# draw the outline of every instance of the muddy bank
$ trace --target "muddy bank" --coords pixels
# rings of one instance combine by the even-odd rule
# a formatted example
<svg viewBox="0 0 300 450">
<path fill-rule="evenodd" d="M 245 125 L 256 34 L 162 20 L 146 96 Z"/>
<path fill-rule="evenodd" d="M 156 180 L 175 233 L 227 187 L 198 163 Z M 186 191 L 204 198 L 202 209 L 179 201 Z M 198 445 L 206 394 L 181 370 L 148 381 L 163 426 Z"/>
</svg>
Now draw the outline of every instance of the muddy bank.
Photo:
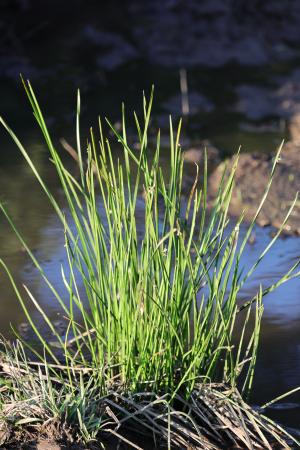
<svg viewBox="0 0 300 450">
<path fill-rule="evenodd" d="M 103 450 L 104 448 L 107 450 L 113 450 L 117 448 L 121 450 L 128 450 L 133 447 L 125 444 L 124 444 L 116 439 L 115 440 L 111 439 L 104 444 L 99 442 L 91 443 L 88 445 L 72 443 L 66 441 L 60 440 L 42 438 L 26 442 L 27 443 L 21 441 L 13 445 L 5 446 L 5 450 Z"/>
<path fill-rule="evenodd" d="M 284 220 L 295 198 L 296 194 L 300 189 L 300 116 L 298 115 L 292 119 L 290 126 L 290 132 L 292 139 L 284 145 L 281 155 L 268 196 L 262 209 L 258 217 L 257 222 L 260 226 L 272 226 L 278 229 Z M 268 155 L 255 153 L 253 154 L 241 154 L 239 158 L 239 162 L 236 173 L 236 182 L 230 208 L 230 213 L 234 216 L 239 216 L 244 211 L 246 221 L 250 221 L 253 217 L 265 192 L 272 168 L 275 154 Z M 298 200 L 284 228 L 285 233 L 300 235 L 300 206 Z M 210 178 L 210 187 L 212 194 L 217 191 L 226 162 L 222 162 L 213 173 Z M 228 168 L 232 167 L 235 157 L 229 160 Z"/>
</svg>

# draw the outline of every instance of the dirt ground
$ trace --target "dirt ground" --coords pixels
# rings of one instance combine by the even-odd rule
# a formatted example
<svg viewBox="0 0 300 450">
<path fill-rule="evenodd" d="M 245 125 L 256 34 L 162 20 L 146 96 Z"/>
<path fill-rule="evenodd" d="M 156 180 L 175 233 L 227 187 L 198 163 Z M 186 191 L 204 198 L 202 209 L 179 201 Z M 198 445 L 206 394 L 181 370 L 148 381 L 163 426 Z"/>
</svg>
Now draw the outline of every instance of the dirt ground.
<svg viewBox="0 0 300 450">
<path fill-rule="evenodd" d="M 290 129 L 291 141 L 284 144 L 280 159 L 276 169 L 273 181 L 268 196 L 261 212 L 258 217 L 257 222 L 260 226 L 272 226 L 278 229 L 284 220 L 298 191 L 300 191 L 300 114 L 294 116 L 290 125 Z M 230 208 L 230 213 L 235 216 L 239 216 L 244 211 L 246 220 L 250 221 L 254 215 L 264 194 L 269 179 L 273 164 L 274 159 L 274 155 L 254 154 L 242 154 L 240 156 L 236 174 L 236 183 Z M 284 228 L 285 232 L 291 234 L 300 234 L 300 203 L 297 201 L 288 221 Z M 212 193 L 215 193 L 218 188 L 224 168 L 224 161 L 217 168 L 210 178 L 210 188 Z M 233 165 L 234 157 L 229 162 L 229 167 Z"/>
<path fill-rule="evenodd" d="M 95 443 L 88 446 L 77 444 L 63 443 L 59 443 L 54 440 L 43 439 L 24 444 L 19 443 L 13 446 L 4 447 L 4 450 L 101 450 L 105 449 L 106 450 L 113 450 L 117 449 L 124 450 L 130 448 L 119 444 L 118 442 L 109 443 L 105 443 L 105 448 L 99 444 Z"/>
</svg>

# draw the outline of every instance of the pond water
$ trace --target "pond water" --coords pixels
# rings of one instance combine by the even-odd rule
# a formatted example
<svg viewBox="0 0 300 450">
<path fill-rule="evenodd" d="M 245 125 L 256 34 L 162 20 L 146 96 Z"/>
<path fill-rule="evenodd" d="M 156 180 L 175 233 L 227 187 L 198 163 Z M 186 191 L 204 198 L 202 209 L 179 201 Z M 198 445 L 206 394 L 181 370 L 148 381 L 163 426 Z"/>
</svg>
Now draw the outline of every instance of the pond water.
<svg viewBox="0 0 300 450">
<path fill-rule="evenodd" d="M 245 151 L 259 151 L 268 152 L 274 149 L 286 134 L 286 128 L 279 116 L 268 116 L 263 123 L 253 120 L 229 107 L 234 101 L 234 89 L 237 84 L 260 82 L 265 87 L 270 81 L 267 68 L 249 74 L 243 67 L 230 66 L 220 69 L 194 69 L 188 74 L 190 91 L 198 94 L 190 97 L 190 106 L 194 113 L 184 122 L 184 138 L 187 148 L 207 139 L 220 150 L 221 157 L 236 151 L 240 143 Z M 61 286 L 60 265 L 64 263 L 63 234 L 60 225 L 32 173 L 4 132 L 0 129 L 0 200 L 4 201 L 15 222 L 52 281 Z M 266 297 L 260 347 L 252 403 L 261 404 L 283 393 L 300 385 L 300 279 L 294 279 Z M 142 89 L 149 89 L 152 83 L 156 83 L 154 124 L 166 129 L 168 107 L 175 116 L 180 114 L 179 74 L 161 68 L 132 63 L 113 72 L 103 85 L 101 81 L 90 84 L 78 77 L 78 85 L 83 90 L 83 136 L 87 135 L 88 126 L 96 122 L 97 113 L 108 114 L 116 124 L 120 119 L 119 106 L 124 99 L 128 111 L 139 106 Z M 25 144 L 45 180 L 58 197 L 61 193 L 48 155 L 20 88 L 16 82 L 4 81 L 0 83 L 1 111 Z M 18 284 L 28 286 L 53 319 L 59 321 L 58 308 L 46 289 L 4 217 L 0 216 L 0 257 L 5 260 Z M 47 121 L 59 147 L 58 137 L 65 137 L 71 144 L 75 144 L 73 128 L 75 96 L 73 86 L 53 75 L 36 82 L 42 103 L 46 105 Z M 260 283 L 266 286 L 278 279 L 300 256 L 300 238 L 290 236 L 279 240 L 243 290 L 243 296 L 248 299 L 255 293 Z M 0 273 L 1 293 L 0 332 L 5 336 L 11 336 L 10 324 L 26 332 L 23 313 L 7 278 L 2 269 Z M 295 393 L 267 412 L 271 417 L 300 432 L 300 393 Z M 255 238 L 245 253 L 243 263 L 250 266 L 271 239 L 271 229 L 255 227 Z M 287 68 L 279 67 L 277 72 L 283 74 Z"/>
</svg>

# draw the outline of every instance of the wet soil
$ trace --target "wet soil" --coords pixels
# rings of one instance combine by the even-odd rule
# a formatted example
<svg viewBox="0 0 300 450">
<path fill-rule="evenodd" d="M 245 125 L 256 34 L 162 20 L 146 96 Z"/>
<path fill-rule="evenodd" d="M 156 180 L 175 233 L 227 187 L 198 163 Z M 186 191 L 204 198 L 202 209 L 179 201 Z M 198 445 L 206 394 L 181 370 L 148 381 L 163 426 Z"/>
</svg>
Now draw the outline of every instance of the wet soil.
<svg viewBox="0 0 300 450">
<path fill-rule="evenodd" d="M 100 443 L 96 443 L 89 445 L 84 445 L 59 442 L 55 440 L 47 439 L 37 439 L 39 440 L 34 440 L 25 444 L 21 442 L 11 446 L 4 447 L 4 450 L 99 450 L 105 448 L 107 450 L 112 450 L 118 448 L 125 450 L 129 449 L 129 446 L 125 447 L 120 445 L 116 442 L 108 444 L 106 443 L 104 448 Z"/>
<path fill-rule="evenodd" d="M 293 139 L 284 145 L 276 169 L 271 187 L 263 207 L 257 219 L 257 223 L 261 226 L 272 226 L 276 228 L 280 228 L 300 188 L 300 143 L 299 139 L 300 119 L 300 114 L 293 117 L 291 124 L 291 135 Z M 235 216 L 239 216 L 244 212 L 246 221 L 251 221 L 255 214 L 262 198 L 266 190 L 273 166 L 275 154 L 241 154 L 239 158 L 236 174 L 234 191 L 230 207 L 230 213 Z M 297 234 L 300 235 L 300 206 L 299 201 L 297 201 L 284 228 L 285 233 Z M 210 178 L 210 186 L 212 193 L 217 192 L 226 163 L 222 162 Z M 232 157 L 229 162 L 229 168 L 233 166 L 236 157 Z"/>
<path fill-rule="evenodd" d="M 133 446 L 113 436 L 103 437 L 101 441 L 97 440 L 88 444 L 75 443 L 64 438 L 58 439 L 60 438 L 44 437 L 42 436 L 31 439 L 27 439 L 25 443 L 22 439 L 14 444 L 1 447 L 5 450 L 104 450 L 132 450 Z M 146 442 L 142 439 L 135 436 L 128 436 L 128 440 L 132 440 L 138 445 L 144 450 L 152 450 L 154 445 L 150 442 Z"/>
</svg>

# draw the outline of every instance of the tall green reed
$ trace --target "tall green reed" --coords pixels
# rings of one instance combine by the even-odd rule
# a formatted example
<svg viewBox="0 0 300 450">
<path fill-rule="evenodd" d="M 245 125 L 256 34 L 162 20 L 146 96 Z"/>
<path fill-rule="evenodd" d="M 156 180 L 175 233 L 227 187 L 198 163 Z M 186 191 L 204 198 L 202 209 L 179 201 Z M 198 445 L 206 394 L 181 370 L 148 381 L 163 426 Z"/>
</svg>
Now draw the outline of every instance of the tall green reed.
<svg viewBox="0 0 300 450">
<path fill-rule="evenodd" d="M 64 193 L 67 210 L 61 206 L 49 190 L 24 147 L 2 118 L 0 120 L 17 145 L 48 198 L 61 222 L 65 233 L 65 245 L 68 270 L 62 267 L 62 281 L 65 287 L 65 296 L 61 295 L 45 274 L 44 270 L 18 231 L 3 204 L 0 207 L 43 279 L 61 307 L 66 318 L 66 335 L 62 337 L 44 310 L 26 286 L 25 291 L 41 315 L 46 325 L 56 337 L 60 351 L 53 348 L 31 317 L 23 294 L 17 286 L 5 262 L 1 260 L 27 317 L 43 349 L 30 348 L 43 361 L 64 364 L 71 384 L 74 367 L 83 366 L 91 369 L 104 393 L 113 387 L 132 392 L 144 390 L 189 396 L 197 382 L 221 381 L 235 386 L 240 376 L 244 394 L 251 389 L 258 346 L 264 296 L 282 283 L 295 276 L 299 261 L 273 286 L 260 286 L 256 295 L 243 305 L 238 302 L 240 290 L 277 239 L 292 210 L 292 205 L 282 226 L 252 267 L 246 271 L 241 267 L 241 258 L 271 184 L 280 151 L 276 155 L 270 176 L 270 180 L 257 212 L 244 237 L 240 238 L 240 226 L 243 220 L 242 213 L 234 228 L 230 226 L 228 214 L 238 156 L 231 171 L 225 170 L 212 206 L 208 206 L 208 178 L 206 157 L 200 183 L 199 168 L 195 168 L 195 180 L 188 195 L 183 197 L 184 160 L 180 142 L 180 121 L 176 130 L 170 117 L 170 168 L 168 177 L 163 172 L 160 155 L 160 132 L 158 131 L 155 145 L 149 141 L 149 128 L 153 98 L 153 91 L 148 101 L 143 97 L 143 118 L 134 115 L 140 150 L 135 151 L 127 138 L 124 106 L 122 110 L 122 132 L 120 133 L 106 120 L 118 145 L 123 148 L 124 161 L 115 160 L 114 151 L 104 134 L 101 119 L 97 136 L 92 131 L 86 149 L 82 149 L 80 135 L 80 97 L 78 92 L 76 133 L 77 141 L 77 156 L 80 174 L 77 178 L 66 166 L 54 146 L 31 85 L 28 81 L 24 85 L 36 120 L 42 132 Z M 143 221 L 139 223 L 141 198 L 143 198 Z"/>
</svg>

